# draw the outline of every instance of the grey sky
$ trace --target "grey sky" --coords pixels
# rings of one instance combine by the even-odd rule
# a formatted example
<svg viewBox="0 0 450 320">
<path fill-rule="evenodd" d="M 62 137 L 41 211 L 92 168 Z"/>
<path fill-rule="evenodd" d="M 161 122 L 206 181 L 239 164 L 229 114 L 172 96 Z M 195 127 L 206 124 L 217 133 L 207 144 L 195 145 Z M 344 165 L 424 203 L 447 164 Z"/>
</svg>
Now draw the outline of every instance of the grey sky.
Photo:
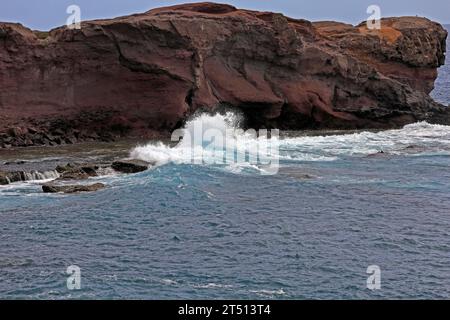
<svg viewBox="0 0 450 320">
<path fill-rule="evenodd" d="M 292 17 L 313 20 L 334 20 L 355 23 L 365 20 L 368 16 L 365 11 L 369 5 L 375 4 L 381 6 L 382 16 L 416 15 L 424 16 L 442 23 L 450 23 L 450 0 L 435 0 L 431 1 L 419 0 L 309 0 L 273 0 L 269 1 L 253 0 L 229 0 L 220 2 L 229 3 L 241 8 L 281 12 Z M 190 2 L 191 1 L 129 0 L 41 0 L 37 1 L 23 0 L 0 0 L 0 21 L 19 22 L 30 28 L 44 30 L 65 24 L 67 18 L 66 9 L 71 3 L 81 6 L 83 20 L 89 20 L 99 18 L 111 18 L 117 16 L 147 11 L 152 8 L 180 3 Z"/>
</svg>

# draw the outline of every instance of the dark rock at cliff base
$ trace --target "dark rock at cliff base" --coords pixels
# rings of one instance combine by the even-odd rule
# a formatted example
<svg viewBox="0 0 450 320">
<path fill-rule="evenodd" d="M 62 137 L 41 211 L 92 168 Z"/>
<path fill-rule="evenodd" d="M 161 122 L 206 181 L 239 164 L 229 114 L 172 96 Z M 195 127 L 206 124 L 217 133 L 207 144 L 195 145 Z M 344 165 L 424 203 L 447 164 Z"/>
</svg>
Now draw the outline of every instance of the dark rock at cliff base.
<svg viewBox="0 0 450 320">
<path fill-rule="evenodd" d="M 101 189 L 105 188 L 105 185 L 101 183 L 95 183 L 97 184 L 87 185 L 59 185 L 47 184 L 42 186 L 42 189 L 44 193 L 71 193 L 92 192 L 97 191 Z"/>
<path fill-rule="evenodd" d="M 152 165 L 151 163 L 140 160 L 123 160 L 119 161 L 114 161 L 111 167 L 116 171 L 123 173 L 128 173 L 128 174 L 141 172 L 146 170 Z"/>
<path fill-rule="evenodd" d="M 94 140 L 110 141 L 123 136 L 153 137 L 167 135 L 198 109 L 214 110 L 219 104 L 242 110 L 248 121 L 247 126 L 255 128 L 306 129 L 322 129 L 391 128 L 422 120 L 450 124 L 450 118 L 444 107 L 428 97 L 437 76 L 437 68 L 444 63 L 447 33 L 442 26 L 425 18 L 407 17 L 382 19 L 380 30 L 369 30 L 364 23 L 356 26 L 334 22 L 312 22 L 287 17 L 276 13 L 240 10 L 232 6 L 212 3 L 196 3 L 155 9 L 145 13 L 107 20 L 85 21 L 79 31 L 61 27 L 44 34 L 13 23 L 0 23 L 0 147 L 7 148 L 18 146 L 71 144 L 79 141 Z"/>
</svg>

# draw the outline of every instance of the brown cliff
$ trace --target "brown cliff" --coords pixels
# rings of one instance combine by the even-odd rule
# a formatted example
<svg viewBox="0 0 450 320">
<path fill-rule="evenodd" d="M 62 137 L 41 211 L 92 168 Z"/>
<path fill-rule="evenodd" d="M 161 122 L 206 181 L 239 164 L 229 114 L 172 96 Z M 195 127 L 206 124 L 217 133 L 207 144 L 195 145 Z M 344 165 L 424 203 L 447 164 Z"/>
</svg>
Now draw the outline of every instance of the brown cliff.
<svg viewBox="0 0 450 320">
<path fill-rule="evenodd" d="M 437 68 L 444 63 L 447 32 L 438 24 L 423 18 L 410 17 L 382 19 L 382 30 L 368 30 L 364 24 L 354 26 L 332 22 L 311 22 L 293 19 L 275 13 L 240 10 L 228 5 L 199 3 L 156 9 L 146 13 L 112 19 L 83 22 L 81 30 L 70 30 L 63 26 L 47 33 L 32 31 L 18 24 L 0 23 L 0 147 L 69 143 L 92 139 L 107 140 L 116 136 L 150 136 L 167 134 L 199 108 L 212 109 L 221 104 L 241 109 L 247 117 L 249 126 L 288 129 L 321 128 L 390 128 L 421 120 L 448 122 L 448 111 L 429 97 L 437 75 Z"/>
</svg>

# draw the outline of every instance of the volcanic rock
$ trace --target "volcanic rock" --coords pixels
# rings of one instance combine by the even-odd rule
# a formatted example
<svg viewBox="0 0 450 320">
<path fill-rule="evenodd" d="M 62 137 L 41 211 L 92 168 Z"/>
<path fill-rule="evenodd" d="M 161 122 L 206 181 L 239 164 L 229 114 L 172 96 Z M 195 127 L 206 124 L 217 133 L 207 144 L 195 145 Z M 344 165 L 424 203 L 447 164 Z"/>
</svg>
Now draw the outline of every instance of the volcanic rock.
<svg viewBox="0 0 450 320">
<path fill-rule="evenodd" d="M 6 185 L 10 183 L 10 182 L 5 172 L 1 172 L 0 170 L 0 185 Z"/>
<path fill-rule="evenodd" d="M 111 167 L 116 171 L 123 173 L 128 173 L 128 174 L 141 172 L 144 171 L 148 170 L 149 166 L 151 165 L 151 163 L 140 160 L 119 160 L 121 161 L 117 161 L 113 162 Z"/>
<path fill-rule="evenodd" d="M 407 17 L 381 19 L 381 30 L 369 30 L 364 23 L 356 26 L 334 22 L 312 22 L 287 17 L 277 13 L 240 10 L 228 4 L 197 3 L 154 9 L 145 13 L 112 19 L 83 22 L 80 30 L 61 27 L 46 33 L 33 31 L 16 23 L 0 23 L 0 147 L 66 144 L 89 140 L 109 141 L 122 136 L 149 136 L 167 135 L 198 109 L 212 110 L 221 105 L 241 109 L 248 121 L 247 126 L 255 128 L 306 129 L 320 129 L 391 128 L 422 120 L 444 123 L 450 123 L 450 111 L 429 97 L 440 66 L 444 63 L 447 33 L 442 26 L 425 18 Z"/>
<path fill-rule="evenodd" d="M 69 164 L 66 166 L 58 166 L 55 170 L 61 174 L 61 176 L 57 179 L 60 180 L 83 180 L 92 177 L 98 176 L 97 171 L 99 167 L 95 165 L 82 165 L 78 166 L 73 164 Z"/>
<path fill-rule="evenodd" d="M 9 171 L 5 172 L 0 170 L 0 185 L 5 185 L 17 182 L 21 182 L 35 180 L 55 179 L 58 177 L 58 173 L 55 171 L 45 171 L 41 172 L 36 170 L 29 171 Z"/>
<path fill-rule="evenodd" d="M 95 183 L 97 184 L 87 185 L 62 185 L 46 184 L 42 186 L 42 189 L 44 193 L 70 193 L 91 192 L 97 191 L 106 187 L 105 186 L 105 185 L 101 183 Z"/>
</svg>

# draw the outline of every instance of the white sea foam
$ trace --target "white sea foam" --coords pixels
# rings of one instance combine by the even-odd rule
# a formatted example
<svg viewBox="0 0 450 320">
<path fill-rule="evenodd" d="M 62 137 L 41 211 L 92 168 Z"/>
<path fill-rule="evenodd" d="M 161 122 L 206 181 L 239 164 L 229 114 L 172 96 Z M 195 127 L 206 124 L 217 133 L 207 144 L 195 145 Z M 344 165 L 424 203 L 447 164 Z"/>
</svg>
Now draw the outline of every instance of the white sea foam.
<svg viewBox="0 0 450 320">
<path fill-rule="evenodd" d="M 224 114 L 209 115 L 203 114 L 186 123 L 184 128 L 174 133 L 171 140 L 182 138 L 174 148 L 161 142 L 153 143 L 136 147 L 130 154 L 131 158 L 143 160 L 161 165 L 169 163 L 182 164 L 217 165 L 223 164 L 228 168 L 239 171 L 243 168 L 255 168 L 259 170 L 267 170 L 267 167 L 273 164 L 272 160 L 278 161 L 278 151 L 279 141 L 276 135 L 268 137 L 267 132 L 259 132 L 259 136 L 252 130 L 245 131 L 239 128 L 240 117 L 232 112 Z"/>
<path fill-rule="evenodd" d="M 290 138 L 282 140 L 280 148 L 283 154 L 294 160 L 313 160 L 321 161 L 333 158 L 337 159 L 343 156 L 363 156 L 377 153 L 381 151 L 395 155 L 404 154 L 415 154 L 425 152 L 430 152 L 438 154 L 450 150 L 450 126 L 436 125 L 432 125 L 425 122 L 420 122 L 414 124 L 408 125 L 401 129 L 376 132 L 370 132 L 366 131 L 352 134 L 321 136 L 311 136 Z"/>
<path fill-rule="evenodd" d="M 162 283 L 166 285 L 178 285 L 178 282 L 174 280 L 168 279 L 162 279 L 161 282 Z"/>
<path fill-rule="evenodd" d="M 41 182 L 39 183 L 50 181 L 57 179 L 60 175 L 59 174 L 56 170 L 48 170 L 50 171 L 41 172 L 35 171 L 27 172 L 23 172 L 21 173 L 22 179 L 20 182 L 27 182 L 31 183 L 36 182 Z M 10 184 L 15 182 L 11 181 L 7 176 L 6 179 L 9 183 Z"/>
<path fill-rule="evenodd" d="M 275 295 L 281 296 L 286 294 L 286 293 L 283 289 L 275 290 L 267 290 L 263 289 L 261 290 L 250 290 L 251 293 L 254 293 L 260 296 L 277 296 Z"/>
<path fill-rule="evenodd" d="M 60 176 L 58 172 L 55 170 L 49 170 L 51 171 L 40 172 L 36 171 L 28 172 L 30 173 L 24 172 L 25 177 L 25 181 L 31 181 L 29 182 L 40 181 L 38 182 L 46 181 L 50 181 L 56 179 Z"/>
<path fill-rule="evenodd" d="M 212 283 L 208 283 L 206 284 L 197 284 L 193 285 L 194 288 L 203 289 L 218 289 L 225 288 L 230 289 L 228 288 L 233 288 L 233 285 L 220 284 Z"/>
<path fill-rule="evenodd" d="M 233 147 L 237 154 L 246 154 L 252 156 L 252 150 L 266 149 L 272 151 L 277 151 L 267 156 L 276 157 L 280 160 L 299 162 L 324 161 L 334 161 L 344 157 L 353 156 L 365 156 L 378 153 L 382 151 L 394 155 L 410 155 L 426 153 L 439 154 L 447 154 L 450 150 L 450 126 L 434 125 L 423 122 L 408 125 L 401 129 L 375 132 L 365 131 L 349 134 L 314 136 L 305 136 L 285 138 L 272 137 L 272 139 L 260 138 L 242 131 L 232 131 L 239 127 L 240 118 L 230 112 L 223 115 L 200 115 L 188 122 L 179 135 L 184 138 L 173 148 L 161 142 L 153 143 L 135 148 L 131 153 L 132 158 L 153 162 L 160 166 L 169 163 L 180 164 L 184 163 L 207 164 L 213 164 L 224 157 L 229 160 L 229 156 L 234 157 L 233 152 L 218 153 L 203 142 L 190 139 L 194 134 L 200 123 L 203 129 L 203 133 L 212 128 L 223 133 L 226 140 L 226 148 Z M 248 161 L 238 162 L 229 161 L 225 167 L 229 171 L 239 173 L 245 168 L 263 171 L 264 167 Z M 270 142 L 270 148 L 266 147 Z"/>
</svg>

